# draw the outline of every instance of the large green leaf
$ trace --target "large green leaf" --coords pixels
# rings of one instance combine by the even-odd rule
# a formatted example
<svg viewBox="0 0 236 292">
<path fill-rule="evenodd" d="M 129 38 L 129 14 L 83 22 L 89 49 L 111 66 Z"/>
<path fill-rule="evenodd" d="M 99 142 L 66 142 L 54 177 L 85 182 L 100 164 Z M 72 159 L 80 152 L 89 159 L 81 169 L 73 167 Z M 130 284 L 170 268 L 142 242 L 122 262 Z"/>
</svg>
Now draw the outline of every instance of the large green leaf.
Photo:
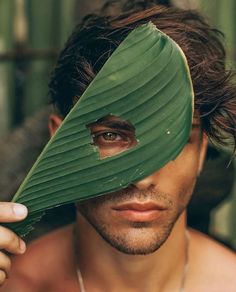
<svg viewBox="0 0 236 292">
<path fill-rule="evenodd" d="M 44 210 L 63 204 L 97 196 L 122 189 L 158 170 L 171 160 L 175 159 L 187 142 L 191 128 L 193 108 L 193 91 L 188 66 L 183 53 L 176 43 L 152 24 L 148 23 L 139 27 L 131 32 L 115 51 L 105 64 L 77 103 L 66 118 L 54 137 L 49 142 L 14 197 L 13 201 L 25 204 L 29 209 L 29 217 L 22 222 L 10 224 L 11 228 L 21 235 L 26 234 L 40 217 Z M 101 159 L 97 150 L 91 143 L 91 136 L 87 125 L 111 114 L 122 118 L 132 123 L 136 129 L 136 135 L 138 143 L 135 147 L 111 157 Z"/>
</svg>

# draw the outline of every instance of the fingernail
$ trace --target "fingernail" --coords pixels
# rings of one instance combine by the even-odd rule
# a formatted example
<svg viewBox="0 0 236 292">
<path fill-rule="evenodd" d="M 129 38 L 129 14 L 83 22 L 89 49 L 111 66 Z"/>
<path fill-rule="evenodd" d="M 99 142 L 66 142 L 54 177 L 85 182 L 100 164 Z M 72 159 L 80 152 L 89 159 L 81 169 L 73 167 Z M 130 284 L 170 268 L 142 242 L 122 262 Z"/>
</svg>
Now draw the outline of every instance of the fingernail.
<svg viewBox="0 0 236 292">
<path fill-rule="evenodd" d="M 20 240 L 20 252 L 23 253 L 24 253 L 26 249 L 26 245 L 24 241 L 22 240 Z"/>
<path fill-rule="evenodd" d="M 14 214 L 18 217 L 24 217 L 27 213 L 27 209 L 24 205 L 18 204 L 14 204 L 13 208 Z"/>
</svg>

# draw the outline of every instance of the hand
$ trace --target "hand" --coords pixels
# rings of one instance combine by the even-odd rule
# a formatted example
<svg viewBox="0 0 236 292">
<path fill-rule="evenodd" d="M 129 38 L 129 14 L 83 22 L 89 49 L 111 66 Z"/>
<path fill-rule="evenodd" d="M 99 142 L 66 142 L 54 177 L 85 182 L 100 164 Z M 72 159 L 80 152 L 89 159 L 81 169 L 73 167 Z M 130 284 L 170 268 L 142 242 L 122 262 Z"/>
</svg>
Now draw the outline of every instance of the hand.
<svg viewBox="0 0 236 292">
<path fill-rule="evenodd" d="M 11 261 L 8 253 L 13 254 L 22 254 L 25 252 L 26 248 L 25 242 L 12 231 L 0 225 L 0 281 L 0 285 L 3 284 L 10 271 Z M 14 222 L 23 220 L 27 215 L 27 209 L 24 205 L 13 203 L 4 202 L 0 202 L 0 223 L 10 222 Z"/>
</svg>

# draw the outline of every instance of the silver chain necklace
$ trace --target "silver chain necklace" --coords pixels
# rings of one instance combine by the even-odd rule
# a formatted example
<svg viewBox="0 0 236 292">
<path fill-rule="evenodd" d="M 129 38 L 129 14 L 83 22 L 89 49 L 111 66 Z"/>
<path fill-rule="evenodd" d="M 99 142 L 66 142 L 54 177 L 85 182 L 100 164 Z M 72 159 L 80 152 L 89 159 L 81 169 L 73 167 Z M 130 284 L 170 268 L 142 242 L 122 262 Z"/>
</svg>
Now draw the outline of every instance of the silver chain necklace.
<svg viewBox="0 0 236 292">
<path fill-rule="evenodd" d="M 180 287 L 179 292 L 184 292 L 185 290 L 185 284 L 189 267 L 189 251 L 190 235 L 188 231 L 186 229 L 185 231 L 185 242 L 186 240 L 185 249 L 185 261 L 184 265 L 181 279 L 181 283 Z M 86 292 L 82 275 L 80 270 L 78 266 L 77 269 L 77 277 L 79 285 L 80 291 L 81 292 Z"/>
</svg>

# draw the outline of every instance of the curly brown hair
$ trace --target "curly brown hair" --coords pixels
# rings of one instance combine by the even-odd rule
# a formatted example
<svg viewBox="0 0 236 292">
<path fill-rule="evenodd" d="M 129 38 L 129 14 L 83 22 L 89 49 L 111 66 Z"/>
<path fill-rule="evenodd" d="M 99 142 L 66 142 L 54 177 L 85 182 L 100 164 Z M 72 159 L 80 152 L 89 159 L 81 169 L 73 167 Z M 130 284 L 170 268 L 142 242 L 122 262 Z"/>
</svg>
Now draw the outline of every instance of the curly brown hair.
<svg viewBox="0 0 236 292">
<path fill-rule="evenodd" d="M 85 18 L 83 22 L 75 28 L 64 49 L 60 55 L 49 85 L 51 98 L 53 102 L 64 117 L 78 99 L 112 53 L 122 41 L 133 29 L 141 24 L 151 21 L 160 29 L 177 42 L 184 52 L 187 58 L 190 69 L 195 95 L 195 112 L 199 114 L 203 130 L 213 142 L 223 144 L 227 143 L 230 136 L 235 148 L 236 142 L 236 87 L 231 81 L 233 78 L 233 72 L 225 69 L 225 52 L 222 42 L 222 33 L 216 29 L 212 28 L 197 11 L 185 10 L 172 7 L 167 7 L 156 5 L 151 1 L 145 3 L 145 10 L 143 10 L 144 2 L 139 1 L 140 5 L 131 7 L 127 3 L 123 6 L 119 8 L 119 14 L 113 13 L 119 16 L 112 16 L 107 14 L 107 6 L 100 15 L 91 15 Z M 129 9 L 123 13 L 120 11 Z"/>
</svg>

